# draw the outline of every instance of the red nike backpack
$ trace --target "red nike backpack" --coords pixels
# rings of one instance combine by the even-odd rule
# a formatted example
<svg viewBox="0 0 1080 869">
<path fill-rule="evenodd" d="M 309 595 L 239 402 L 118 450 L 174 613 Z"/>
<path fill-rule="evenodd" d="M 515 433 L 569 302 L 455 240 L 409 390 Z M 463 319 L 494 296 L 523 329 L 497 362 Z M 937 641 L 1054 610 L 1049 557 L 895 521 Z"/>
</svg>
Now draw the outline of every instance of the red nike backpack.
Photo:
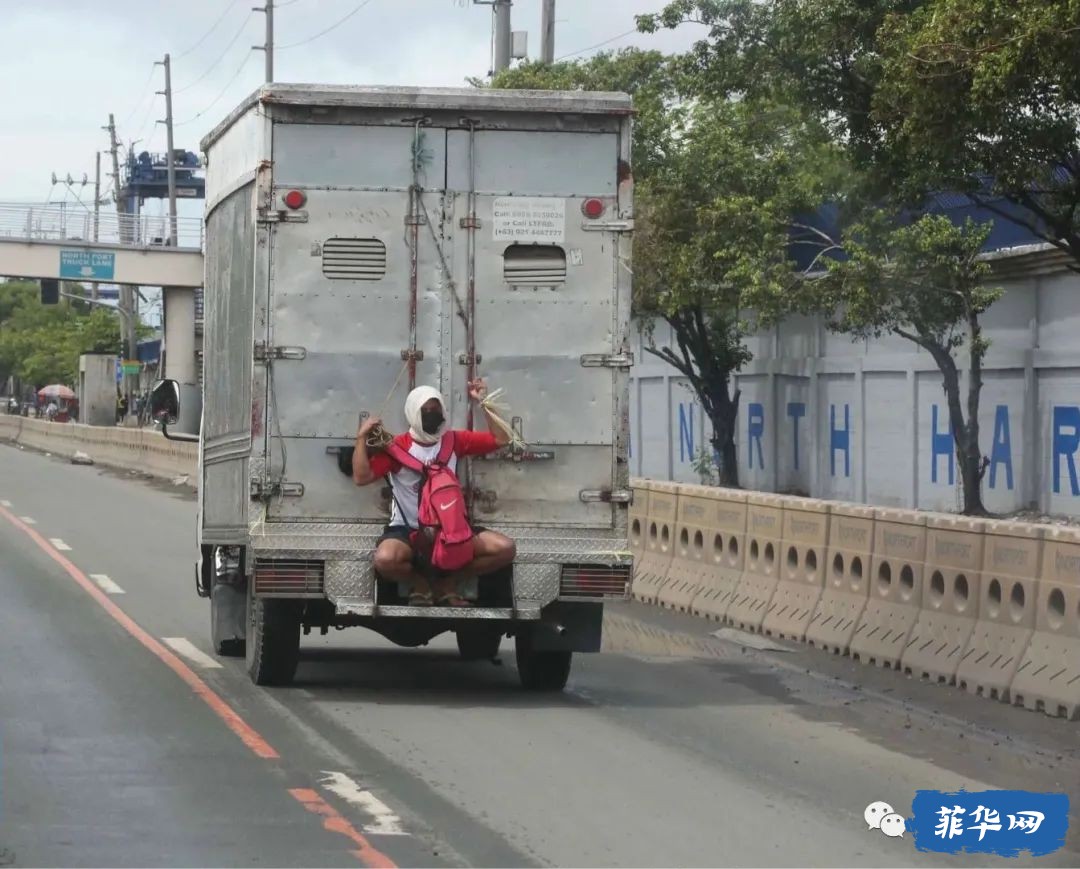
<svg viewBox="0 0 1080 869">
<path fill-rule="evenodd" d="M 389 455 L 401 465 L 421 474 L 418 510 L 419 529 L 411 533 L 411 541 L 419 551 L 426 552 L 430 548 L 429 560 L 434 567 L 448 571 L 460 570 L 474 560 L 473 531 L 469 523 L 464 494 L 460 481 L 448 463 L 455 450 L 454 432 L 448 432 L 442 440 L 439 452 L 435 459 L 426 465 L 396 444 L 391 444 L 386 448 Z"/>
</svg>

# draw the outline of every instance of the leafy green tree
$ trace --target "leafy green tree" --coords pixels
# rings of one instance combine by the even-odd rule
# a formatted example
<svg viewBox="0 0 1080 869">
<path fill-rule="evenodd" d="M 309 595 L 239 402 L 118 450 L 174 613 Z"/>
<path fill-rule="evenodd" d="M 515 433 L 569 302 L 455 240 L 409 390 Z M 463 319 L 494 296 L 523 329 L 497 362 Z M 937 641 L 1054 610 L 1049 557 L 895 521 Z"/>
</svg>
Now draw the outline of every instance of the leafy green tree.
<svg viewBox="0 0 1080 869">
<path fill-rule="evenodd" d="M 550 65 L 528 64 L 495 77 L 494 86 L 536 89 L 627 91 L 634 95 L 636 112 L 633 151 L 635 180 L 634 311 L 641 324 L 649 352 L 673 365 L 689 382 L 712 426 L 711 438 L 722 486 L 739 485 L 735 435 L 740 396 L 731 379 L 752 357 L 744 338 L 762 322 L 778 316 L 798 275 L 789 255 L 793 217 L 819 202 L 835 164 L 832 147 L 822 128 L 780 104 L 762 109 L 732 100 L 683 99 L 683 76 L 664 55 L 632 49 L 583 61 Z M 660 319 L 671 326 L 673 343 L 657 345 L 654 325 Z M 824 251 L 832 241 L 812 234 L 806 241 Z"/>
<path fill-rule="evenodd" d="M 932 356 L 942 376 L 963 491 L 963 511 L 969 515 L 985 515 L 980 487 L 987 464 L 980 447 L 979 414 L 983 362 L 989 343 L 982 331 L 980 316 L 1001 296 L 1002 290 L 986 286 L 990 266 L 979 257 L 990 228 L 989 224 L 977 225 L 970 221 L 959 227 L 941 215 L 926 215 L 911 224 L 897 227 L 882 211 L 874 211 L 866 220 L 850 227 L 843 238 L 847 259 L 829 260 L 825 276 L 811 283 L 822 309 L 833 314 L 829 328 L 862 339 L 894 334 L 916 343 Z M 962 397 L 957 352 L 967 347 L 967 398 Z"/>
</svg>

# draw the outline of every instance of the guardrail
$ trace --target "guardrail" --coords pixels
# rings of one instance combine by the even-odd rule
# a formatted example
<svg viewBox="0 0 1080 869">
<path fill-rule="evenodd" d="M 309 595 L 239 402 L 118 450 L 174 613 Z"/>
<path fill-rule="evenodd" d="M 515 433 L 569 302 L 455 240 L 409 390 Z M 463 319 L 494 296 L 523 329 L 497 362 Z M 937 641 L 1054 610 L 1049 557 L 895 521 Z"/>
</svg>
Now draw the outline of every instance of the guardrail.
<svg viewBox="0 0 1080 869">
<path fill-rule="evenodd" d="M 65 241 L 95 243 L 143 248 L 171 247 L 169 228 L 170 219 L 166 216 L 134 215 L 101 211 L 96 217 L 91 209 L 76 203 L 40 204 L 14 203 L 0 203 L 0 238 L 50 242 Z M 176 217 L 176 249 L 201 250 L 203 245 L 203 222 L 201 218 Z"/>
</svg>

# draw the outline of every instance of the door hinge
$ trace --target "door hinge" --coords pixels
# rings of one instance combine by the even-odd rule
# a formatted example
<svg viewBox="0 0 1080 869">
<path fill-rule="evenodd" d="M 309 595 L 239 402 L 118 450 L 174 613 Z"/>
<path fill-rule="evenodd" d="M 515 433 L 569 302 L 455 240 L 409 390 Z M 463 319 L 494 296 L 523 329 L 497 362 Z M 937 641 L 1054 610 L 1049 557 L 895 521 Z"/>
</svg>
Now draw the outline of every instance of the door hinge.
<svg viewBox="0 0 1080 869">
<path fill-rule="evenodd" d="M 403 349 L 400 353 L 400 358 L 404 361 L 413 362 L 411 361 L 419 362 L 424 360 L 424 352 L 420 350 Z"/>
<path fill-rule="evenodd" d="M 278 480 L 270 480 L 251 479 L 250 484 L 250 490 L 251 498 L 255 500 L 265 500 L 275 497 L 303 497 L 305 489 L 303 483 Z"/>
<path fill-rule="evenodd" d="M 255 342 L 253 354 L 255 361 L 265 362 L 273 359 L 292 360 L 302 360 L 306 358 L 306 348 L 295 346 L 279 346 L 269 345 L 264 341 Z"/>
<path fill-rule="evenodd" d="M 588 232 L 603 232 L 626 233 L 632 233 L 634 229 L 634 219 L 625 219 L 623 220 L 599 221 L 590 221 L 582 223 L 582 230 Z"/>
<path fill-rule="evenodd" d="M 461 353 L 458 357 L 458 363 L 463 366 L 468 366 L 473 364 L 478 365 L 482 363 L 482 354 L 476 354 L 473 356 L 467 353 Z"/>
<path fill-rule="evenodd" d="M 309 219 L 308 211 L 299 211 L 279 210 L 266 207 L 260 207 L 257 213 L 257 223 L 307 223 Z"/>
<path fill-rule="evenodd" d="M 633 490 L 628 489 L 624 490 L 599 489 L 595 490 L 589 489 L 584 489 L 579 492 L 580 501 L 587 503 L 595 502 L 612 503 L 632 504 L 634 497 Z"/>
<path fill-rule="evenodd" d="M 582 367 L 590 367 L 631 368 L 634 363 L 634 356 L 632 352 L 625 352 L 617 354 L 585 354 L 581 356 L 580 363 Z"/>
<path fill-rule="evenodd" d="M 475 217 L 467 216 L 461 218 L 459 222 L 459 228 L 464 229 L 482 229 L 482 219 Z"/>
</svg>

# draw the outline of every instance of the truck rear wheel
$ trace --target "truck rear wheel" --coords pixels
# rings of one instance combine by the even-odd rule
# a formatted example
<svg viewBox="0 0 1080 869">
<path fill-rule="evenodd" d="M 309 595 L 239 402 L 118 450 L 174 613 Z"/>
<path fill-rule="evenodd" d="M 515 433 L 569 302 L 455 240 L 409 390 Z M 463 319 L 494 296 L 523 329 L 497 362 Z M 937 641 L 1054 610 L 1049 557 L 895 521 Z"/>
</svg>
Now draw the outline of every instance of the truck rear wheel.
<svg viewBox="0 0 1080 869">
<path fill-rule="evenodd" d="M 298 665 L 303 602 L 292 600 L 255 598 L 249 595 L 248 602 L 248 619 L 246 643 L 246 666 L 252 681 L 258 685 L 285 685 L 291 683 Z"/>
<path fill-rule="evenodd" d="M 493 629 L 489 626 L 478 625 L 457 629 L 456 635 L 459 652 L 462 659 L 468 661 L 493 659 L 497 656 L 503 635 L 503 629 Z"/>
<path fill-rule="evenodd" d="M 541 692 L 559 692 L 565 688 L 571 668 L 572 651 L 539 651 L 533 648 L 533 635 L 531 631 L 523 631 L 515 636 L 517 668 L 522 686 L 527 690 Z"/>
</svg>

